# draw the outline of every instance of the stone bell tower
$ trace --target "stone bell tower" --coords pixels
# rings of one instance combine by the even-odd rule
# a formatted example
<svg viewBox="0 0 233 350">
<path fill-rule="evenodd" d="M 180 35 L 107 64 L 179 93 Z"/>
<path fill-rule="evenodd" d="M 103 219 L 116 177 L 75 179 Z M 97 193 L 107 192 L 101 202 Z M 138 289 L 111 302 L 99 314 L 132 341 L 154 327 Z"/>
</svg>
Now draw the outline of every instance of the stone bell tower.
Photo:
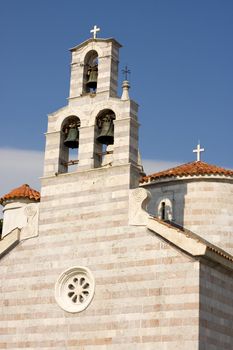
<svg viewBox="0 0 233 350">
<path fill-rule="evenodd" d="M 40 223 L 40 230 L 43 231 L 43 224 L 47 228 L 50 221 L 54 222 L 55 226 L 50 223 L 49 228 L 57 226 L 62 214 L 63 206 L 65 219 L 71 223 L 80 217 L 80 209 L 77 204 L 90 198 L 94 198 L 99 213 L 98 203 L 110 207 L 110 201 L 117 202 L 113 191 L 125 190 L 124 197 L 128 197 L 128 190 L 138 186 L 141 168 L 138 156 L 138 124 L 137 117 L 138 105 L 128 97 L 129 83 L 124 80 L 122 97 L 117 97 L 118 77 L 118 64 L 120 44 L 114 39 L 100 39 L 95 36 L 76 46 L 70 50 L 72 55 L 71 66 L 70 92 L 67 105 L 48 116 L 48 129 L 46 135 L 46 145 L 44 165 L 44 175 L 42 179 Z M 111 215 L 111 210 L 107 210 L 106 214 Z M 64 224 L 62 218 L 59 228 Z M 93 211 L 93 203 L 90 199 L 90 203 Z M 110 192 L 105 196 L 106 191 Z"/>
</svg>

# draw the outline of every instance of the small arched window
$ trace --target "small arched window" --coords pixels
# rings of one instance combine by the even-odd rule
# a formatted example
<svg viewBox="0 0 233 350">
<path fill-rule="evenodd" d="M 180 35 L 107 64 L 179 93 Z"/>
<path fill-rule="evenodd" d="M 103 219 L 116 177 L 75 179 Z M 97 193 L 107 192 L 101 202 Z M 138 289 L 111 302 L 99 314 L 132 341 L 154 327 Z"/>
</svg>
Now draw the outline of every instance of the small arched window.
<svg viewBox="0 0 233 350">
<path fill-rule="evenodd" d="M 87 54 L 84 60 L 84 67 L 83 86 L 83 92 L 86 93 L 96 93 L 97 89 L 98 75 L 98 53 L 94 50 L 90 50 Z"/>
<path fill-rule="evenodd" d="M 79 138 L 79 134 L 80 120 L 77 116 L 70 116 L 64 120 L 61 131 L 60 154 L 59 160 L 60 164 L 59 168 L 59 172 L 63 173 L 67 172 L 71 172 L 76 170 L 78 163 Z"/>
<path fill-rule="evenodd" d="M 166 216 L 166 205 L 164 201 L 161 203 L 161 219 L 164 220 L 165 220 Z"/>
<path fill-rule="evenodd" d="M 166 221 L 172 221 L 173 217 L 173 213 L 172 202 L 169 198 L 162 198 L 164 199 L 160 199 L 157 205 L 157 215 L 159 218 L 160 219 Z"/>
<path fill-rule="evenodd" d="M 95 167 L 106 166 L 111 166 L 113 161 L 114 141 L 114 126 L 115 114 L 111 109 L 107 109 L 100 112 L 96 119 L 95 132 L 95 146 L 94 151 Z"/>
</svg>

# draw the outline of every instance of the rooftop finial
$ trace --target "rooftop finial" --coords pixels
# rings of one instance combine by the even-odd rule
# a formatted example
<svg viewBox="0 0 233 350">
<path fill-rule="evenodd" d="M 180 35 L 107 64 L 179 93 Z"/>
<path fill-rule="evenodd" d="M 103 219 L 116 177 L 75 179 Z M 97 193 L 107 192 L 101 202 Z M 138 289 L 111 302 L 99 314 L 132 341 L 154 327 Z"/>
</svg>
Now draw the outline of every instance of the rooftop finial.
<svg viewBox="0 0 233 350">
<path fill-rule="evenodd" d="M 197 148 L 192 151 L 195 153 L 197 153 L 197 161 L 200 161 L 201 159 L 201 152 L 204 152 L 204 148 L 201 148 L 200 143 L 200 141 L 198 141 L 198 143 Z"/>
<path fill-rule="evenodd" d="M 131 72 L 130 71 L 128 68 L 127 64 L 123 70 L 122 68 L 122 72 L 124 76 L 124 80 L 127 81 L 128 81 L 128 74 L 129 76 Z"/>
<path fill-rule="evenodd" d="M 101 31 L 100 30 L 100 28 L 98 28 L 95 24 L 94 27 L 91 31 L 90 29 L 90 33 L 93 33 L 93 38 L 96 39 L 97 32 Z"/>
</svg>

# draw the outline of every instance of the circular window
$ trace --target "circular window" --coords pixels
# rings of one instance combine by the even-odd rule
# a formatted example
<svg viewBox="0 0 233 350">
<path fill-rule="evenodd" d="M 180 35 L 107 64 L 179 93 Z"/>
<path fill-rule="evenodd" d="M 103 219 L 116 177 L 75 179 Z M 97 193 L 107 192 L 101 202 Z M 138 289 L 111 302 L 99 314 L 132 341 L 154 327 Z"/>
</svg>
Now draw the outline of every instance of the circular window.
<svg viewBox="0 0 233 350">
<path fill-rule="evenodd" d="M 77 267 L 77 266 L 68 269 L 61 274 L 58 279 L 55 285 L 55 298 L 59 306 L 66 311 L 73 313 L 83 311 L 90 303 L 93 297 L 95 284 L 93 275 L 89 269 L 82 267 Z"/>
</svg>

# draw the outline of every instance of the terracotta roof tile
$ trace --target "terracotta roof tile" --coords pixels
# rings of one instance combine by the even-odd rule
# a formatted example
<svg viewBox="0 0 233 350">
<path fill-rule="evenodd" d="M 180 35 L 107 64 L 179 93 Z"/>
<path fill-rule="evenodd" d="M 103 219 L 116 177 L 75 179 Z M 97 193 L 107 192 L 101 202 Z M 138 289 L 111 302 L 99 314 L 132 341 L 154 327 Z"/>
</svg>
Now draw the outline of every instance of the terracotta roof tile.
<svg viewBox="0 0 233 350">
<path fill-rule="evenodd" d="M 1 205 L 4 201 L 19 198 L 25 198 L 37 201 L 40 201 L 40 193 L 37 191 L 31 188 L 30 187 L 28 184 L 25 184 L 13 190 L 12 191 L 0 198 L 0 203 Z"/>
<path fill-rule="evenodd" d="M 233 170 L 228 170 L 224 168 L 209 164 L 202 161 L 195 161 L 189 163 L 183 164 L 173 168 L 163 171 L 158 172 L 147 176 L 142 177 L 140 182 L 143 183 L 163 178 L 169 178 L 189 176 L 214 175 L 221 175 L 231 177 L 233 177 Z"/>
</svg>

